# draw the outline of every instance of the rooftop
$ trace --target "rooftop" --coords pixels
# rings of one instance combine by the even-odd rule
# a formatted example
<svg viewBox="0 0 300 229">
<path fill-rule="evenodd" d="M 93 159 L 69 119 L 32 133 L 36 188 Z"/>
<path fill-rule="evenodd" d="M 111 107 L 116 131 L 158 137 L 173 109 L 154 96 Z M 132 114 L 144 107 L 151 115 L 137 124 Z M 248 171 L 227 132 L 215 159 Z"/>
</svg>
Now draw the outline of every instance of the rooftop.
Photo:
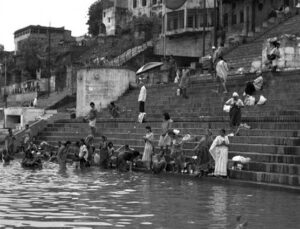
<svg viewBox="0 0 300 229">
<path fill-rule="evenodd" d="M 52 33 L 53 32 L 62 32 L 66 31 L 64 27 L 51 27 L 47 26 L 33 25 L 29 25 L 29 26 L 22 28 L 14 32 L 14 35 L 21 33 L 29 29 L 37 29 L 46 30 L 50 29 Z"/>
</svg>

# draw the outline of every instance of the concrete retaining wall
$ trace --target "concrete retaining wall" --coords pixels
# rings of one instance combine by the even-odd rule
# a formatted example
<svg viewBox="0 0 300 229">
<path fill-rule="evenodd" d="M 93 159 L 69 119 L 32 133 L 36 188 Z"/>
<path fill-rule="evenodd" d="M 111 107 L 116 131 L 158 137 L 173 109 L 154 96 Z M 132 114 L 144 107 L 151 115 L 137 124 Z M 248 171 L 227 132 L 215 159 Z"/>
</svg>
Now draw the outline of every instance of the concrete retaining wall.
<svg viewBox="0 0 300 229">
<path fill-rule="evenodd" d="M 94 102 L 98 111 L 102 108 L 105 108 L 111 102 L 116 100 L 128 89 L 130 84 L 136 83 L 136 77 L 135 72 L 127 69 L 111 68 L 100 68 L 98 69 L 82 69 L 78 70 L 77 75 L 77 96 L 76 113 L 77 117 L 86 115 L 90 109 L 89 102 Z"/>
</svg>

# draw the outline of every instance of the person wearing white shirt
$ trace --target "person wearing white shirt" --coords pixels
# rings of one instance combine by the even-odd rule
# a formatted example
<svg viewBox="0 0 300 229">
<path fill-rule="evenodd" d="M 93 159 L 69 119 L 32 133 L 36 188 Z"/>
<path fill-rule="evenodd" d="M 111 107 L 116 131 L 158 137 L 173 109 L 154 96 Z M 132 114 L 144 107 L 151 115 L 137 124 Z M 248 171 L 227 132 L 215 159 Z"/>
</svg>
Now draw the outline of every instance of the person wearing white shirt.
<svg viewBox="0 0 300 229">
<path fill-rule="evenodd" d="M 147 95 L 147 91 L 145 86 L 143 82 L 142 83 L 142 87 L 141 87 L 138 99 L 139 105 L 139 112 L 141 113 L 145 113 L 145 104 Z"/>
<path fill-rule="evenodd" d="M 222 57 L 219 57 L 219 60 L 216 66 L 216 71 L 217 77 L 220 81 L 222 86 L 223 86 L 224 90 L 224 94 L 225 93 L 229 92 L 227 90 L 226 84 L 228 75 L 228 71 L 229 71 L 227 63 L 224 61 Z"/>
</svg>

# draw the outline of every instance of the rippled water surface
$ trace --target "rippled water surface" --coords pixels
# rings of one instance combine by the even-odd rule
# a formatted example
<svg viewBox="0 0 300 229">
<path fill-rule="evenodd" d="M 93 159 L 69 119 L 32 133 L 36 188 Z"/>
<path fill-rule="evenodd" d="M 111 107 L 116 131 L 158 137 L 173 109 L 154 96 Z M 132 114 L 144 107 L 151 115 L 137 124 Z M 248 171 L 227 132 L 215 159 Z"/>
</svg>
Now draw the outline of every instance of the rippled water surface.
<svg viewBox="0 0 300 229">
<path fill-rule="evenodd" d="M 292 193 L 266 190 L 217 183 L 198 180 L 182 179 L 178 178 L 137 173 L 120 174 L 115 171 L 101 171 L 95 168 L 85 172 L 76 171 L 70 166 L 65 173 L 59 170 L 55 164 L 46 164 L 43 170 L 35 171 L 23 170 L 18 162 L 13 162 L 11 166 L 4 167 L 0 163 L 0 227 L 11 228 L 141 228 L 168 228 L 172 229 L 191 228 L 235 228 L 235 217 L 241 213 L 249 222 L 249 228 L 270 228 L 274 229 L 299 228 L 300 222 L 300 195 Z"/>
</svg>

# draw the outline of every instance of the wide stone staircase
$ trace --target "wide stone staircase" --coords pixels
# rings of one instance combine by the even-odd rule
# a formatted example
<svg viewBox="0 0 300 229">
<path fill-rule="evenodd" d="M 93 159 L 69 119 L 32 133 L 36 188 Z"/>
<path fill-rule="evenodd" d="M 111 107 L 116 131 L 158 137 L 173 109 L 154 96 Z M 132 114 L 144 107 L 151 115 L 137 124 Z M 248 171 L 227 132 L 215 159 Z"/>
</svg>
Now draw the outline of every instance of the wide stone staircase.
<svg viewBox="0 0 300 229">
<path fill-rule="evenodd" d="M 241 45 L 234 49 L 230 52 L 224 57 L 228 62 L 229 66 L 233 68 L 233 72 L 237 71 L 240 68 L 244 68 L 245 72 L 250 71 L 251 63 L 256 60 L 262 60 L 262 49 L 263 41 L 267 39 L 285 34 L 293 34 L 300 35 L 300 15 L 296 15 L 279 24 L 271 29 L 267 30 L 259 36 L 252 41 L 248 43 Z"/>
<path fill-rule="evenodd" d="M 299 89 L 300 83 L 299 72 L 264 73 L 264 78 L 266 82 L 263 91 L 257 93 L 257 97 L 262 94 L 269 100 L 265 105 L 244 108 L 242 122 L 250 125 L 251 129 L 242 129 L 239 136 L 230 137 L 230 148 L 229 159 L 237 155 L 251 158 L 251 162 L 247 168 L 241 171 L 235 170 L 230 171 L 230 178 L 262 184 L 300 189 L 300 93 Z M 122 112 L 119 118 L 113 119 L 106 110 L 100 111 L 97 126 L 98 133 L 96 139 L 96 146 L 99 141 L 101 135 L 105 135 L 117 147 L 126 143 L 142 152 L 144 144 L 142 138 L 145 133 L 145 126 L 150 125 L 153 130 L 157 144 L 161 130 L 162 112 L 169 112 L 174 122 L 173 127 L 180 129 L 182 134 L 190 134 L 197 137 L 205 133 L 206 128 L 211 128 L 215 136 L 221 128 L 229 129 L 229 121 L 228 114 L 223 112 L 223 106 L 226 100 L 230 98 L 232 92 L 237 91 L 242 96 L 246 81 L 255 79 L 255 75 L 232 77 L 227 81 L 230 94 L 224 95 L 211 92 L 218 85 L 213 81 L 200 79 L 196 76 L 192 77 L 192 82 L 188 91 L 189 99 L 184 99 L 175 95 L 177 87 L 173 84 L 148 87 L 146 107 L 147 117 L 147 124 L 137 124 L 138 108 L 137 100 L 139 89 L 135 89 L 128 92 L 115 103 L 121 108 Z M 53 144 L 63 140 L 77 141 L 89 133 L 88 124 L 79 119 L 75 120 L 61 120 L 48 126 L 39 136 L 38 141 L 45 140 Z M 196 141 L 184 144 L 184 153 L 188 158 L 194 154 L 193 149 L 196 145 Z"/>
</svg>

